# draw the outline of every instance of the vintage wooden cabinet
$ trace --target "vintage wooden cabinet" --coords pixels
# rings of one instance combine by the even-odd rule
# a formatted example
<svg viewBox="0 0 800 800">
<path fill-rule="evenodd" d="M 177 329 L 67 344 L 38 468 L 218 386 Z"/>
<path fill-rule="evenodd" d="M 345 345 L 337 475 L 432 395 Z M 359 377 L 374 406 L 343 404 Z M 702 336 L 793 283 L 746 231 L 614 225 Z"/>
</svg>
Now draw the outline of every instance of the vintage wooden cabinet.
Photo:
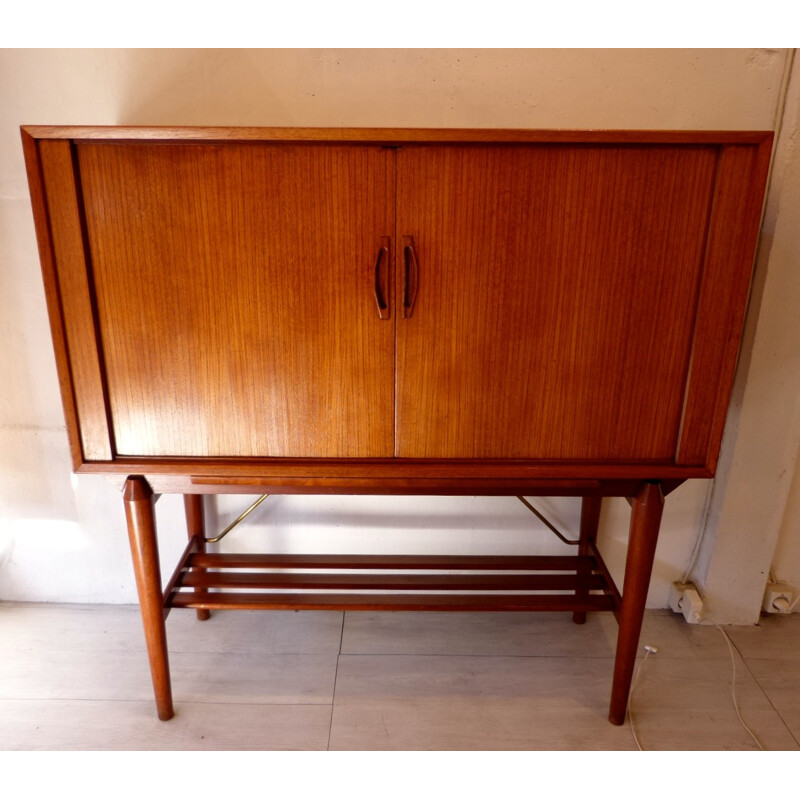
<svg viewBox="0 0 800 800">
<path fill-rule="evenodd" d="M 164 621 L 168 608 L 321 608 L 569 610 L 580 623 L 588 610 L 612 610 L 621 623 L 609 719 L 623 723 L 664 498 L 685 479 L 714 476 L 746 307 L 772 140 L 770 132 L 720 132 L 38 127 L 23 127 L 22 137 L 75 471 L 126 476 L 124 500 L 159 714 L 165 720 L 173 714 Z M 564 495 L 584 498 L 578 555 L 568 557 L 237 556 L 206 552 L 202 496 L 230 492 Z M 167 588 L 160 585 L 153 496 L 165 491 L 185 494 L 190 543 Z M 616 588 L 595 543 L 603 496 L 629 496 L 633 508 L 623 591 Z"/>
</svg>

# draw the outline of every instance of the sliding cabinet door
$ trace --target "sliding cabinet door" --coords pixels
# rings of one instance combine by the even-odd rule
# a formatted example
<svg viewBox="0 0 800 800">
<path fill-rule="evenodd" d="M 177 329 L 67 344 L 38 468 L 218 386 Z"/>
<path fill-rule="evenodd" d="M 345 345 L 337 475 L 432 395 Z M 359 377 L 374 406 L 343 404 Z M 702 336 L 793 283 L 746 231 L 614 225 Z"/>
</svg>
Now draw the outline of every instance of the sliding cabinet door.
<svg viewBox="0 0 800 800">
<path fill-rule="evenodd" d="M 394 153 L 378 147 L 244 143 L 195 144 L 151 143 L 82 143 L 75 145 L 115 449 L 122 456 L 387 457 L 393 453 L 394 319 L 387 311 L 379 313 L 378 302 L 387 302 L 390 251 L 386 246 L 394 228 Z"/>
<path fill-rule="evenodd" d="M 397 455 L 406 457 L 497 458 L 614 462 L 673 461 L 680 424 L 717 157 L 716 147 L 662 146 L 533 145 L 529 146 L 408 146 L 398 151 L 398 313 L 398 340 Z"/>
</svg>

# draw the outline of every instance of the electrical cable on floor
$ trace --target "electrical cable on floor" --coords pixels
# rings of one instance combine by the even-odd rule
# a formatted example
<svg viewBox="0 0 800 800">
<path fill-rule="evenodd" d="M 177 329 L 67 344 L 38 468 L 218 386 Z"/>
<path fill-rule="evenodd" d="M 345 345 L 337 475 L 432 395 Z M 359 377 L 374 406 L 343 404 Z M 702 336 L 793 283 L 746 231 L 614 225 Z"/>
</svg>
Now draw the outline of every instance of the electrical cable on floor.
<svg viewBox="0 0 800 800">
<path fill-rule="evenodd" d="M 716 626 L 725 639 L 729 649 L 732 665 L 732 673 L 731 694 L 734 706 L 739 720 L 742 726 L 751 737 L 760 750 L 764 750 L 763 746 L 753 732 L 744 721 L 740 712 L 735 692 L 736 666 L 734 648 L 732 641 L 726 631 L 718 624 Z"/>
<path fill-rule="evenodd" d="M 658 652 L 656 648 L 649 645 L 645 645 L 644 648 L 646 652 L 645 656 L 638 668 L 629 694 L 628 707 L 628 714 L 632 735 L 637 746 L 640 751 L 644 750 L 637 735 L 635 727 L 633 709 L 633 702 L 634 692 L 639 680 L 640 674 L 649 656 Z"/>
</svg>

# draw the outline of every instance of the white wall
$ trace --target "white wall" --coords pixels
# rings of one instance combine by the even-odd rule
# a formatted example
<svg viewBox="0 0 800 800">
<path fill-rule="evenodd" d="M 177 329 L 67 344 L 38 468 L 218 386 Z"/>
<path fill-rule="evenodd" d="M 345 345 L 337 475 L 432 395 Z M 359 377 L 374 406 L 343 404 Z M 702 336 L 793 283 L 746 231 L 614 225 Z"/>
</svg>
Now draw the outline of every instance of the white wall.
<svg viewBox="0 0 800 800">
<path fill-rule="evenodd" d="M 772 129 L 780 111 L 787 50 L 574 50 L 144 51 L 136 50 L 14 51 L 0 51 L 0 424 L 0 599 L 87 602 L 135 602 L 119 490 L 101 478 L 71 475 L 18 132 L 19 124 L 162 124 L 579 128 Z M 230 549 L 270 547 L 280 550 L 476 552 L 562 552 L 562 548 L 514 498 L 376 498 L 283 496 L 262 505 L 252 526 L 228 539 Z M 670 582 L 682 577 L 703 523 L 710 482 L 696 481 L 680 487 L 668 500 L 648 605 L 665 607 Z M 621 575 L 627 531 L 627 504 L 609 502 L 602 523 L 605 552 L 614 573 Z M 180 499 L 165 496 L 158 504 L 165 568 L 184 546 Z M 543 500 L 543 504 L 574 534 L 578 519 L 577 500 Z M 231 497 L 218 501 L 220 526 L 237 514 L 247 499 Z"/>
<path fill-rule="evenodd" d="M 800 517 L 800 478 L 797 474 L 797 457 L 800 440 L 800 224 L 800 152 L 797 147 L 800 130 L 800 59 L 793 60 L 774 153 L 772 180 L 765 210 L 764 222 L 741 359 L 703 543 L 694 577 L 703 592 L 705 609 L 710 618 L 745 624 L 755 623 L 771 565 L 775 578 L 793 581 L 800 589 Z"/>
<path fill-rule="evenodd" d="M 785 321 L 783 334 L 772 334 L 776 340 L 790 342 L 790 351 L 779 348 L 784 361 L 774 372 L 784 380 L 776 393 L 785 401 L 785 409 L 781 415 L 784 419 L 793 421 L 795 428 L 800 427 L 800 387 L 798 377 L 800 373 L 800 235 L 800 146 L 800 86 L 800 59 L 795 55 L 792 82 L 781 127 L 787 164 L 780 171 L 780 185 L 774 188 L 780 192 L 779 215 L 784 226 L 778 249 L 770 260 L 773 265 L 777 259 L 781 258 L 783 282 L 775 293 L 781 297 L 782 309 L 781 318 Z M 792 458 L 794 463 L 793 479 L 787 490 L 787 499 L 783 512 L 777 545 L 772 565 L 775 579 L 788 582 L 800 591 L 800 449 L 786 454 L 785 459 Z M 787 468 L 786 475 L 780 475 L 781 485 L 792 471 Z M 800 613 L 800 601 L 794 608 Z"/>
<path fill-rule="evenodd" d="M 795 468 L 779 533 L 779 537 L 776 550 L 772 564 L 774 579 L 787 582 L 800 591 L 800 467 L 800 453 L 795 453 Z M 800 612 L 800 601 L 795 607 L 795 611 Z"/>
</svg>

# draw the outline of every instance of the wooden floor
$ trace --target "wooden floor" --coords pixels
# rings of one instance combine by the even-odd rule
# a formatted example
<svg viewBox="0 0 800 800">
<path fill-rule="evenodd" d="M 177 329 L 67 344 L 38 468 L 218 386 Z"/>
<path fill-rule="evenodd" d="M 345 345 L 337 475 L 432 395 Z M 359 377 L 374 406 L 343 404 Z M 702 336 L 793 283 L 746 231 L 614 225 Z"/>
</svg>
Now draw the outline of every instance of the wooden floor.
<svg viewBox="0 0 800 800">
<path fill-rule="evenodd" d="M 0 604 L 0 750 L 636 750 L 630 725 L 615 728 L 606 721 L 617 624 L 610 615 L 592 614 L 584 627 L 572 624 L 569 614 L 469 614 L 294 612 L 216 612 L 208 622 L 198 622 L 191 611 L 173 611 L 167 623 L 177 716 L 165 724 L 156 718 L 137 607 Z M 732 659 L 725 639 L 717 627 L 691 626 L 670 612 L 649 612 L 641 641 L 659 648 L 641 668 L 633 699 L 634 722 L 642 748 L 649 750 L 746 750 L 758 747 L 741 725 L 731 698 Z M 765 618 L 759 627 L 726 629 L 735 645 L 736 691 L 742 716 L 766 750 L 800 750 L 800 615 Z"/>
</svg>

